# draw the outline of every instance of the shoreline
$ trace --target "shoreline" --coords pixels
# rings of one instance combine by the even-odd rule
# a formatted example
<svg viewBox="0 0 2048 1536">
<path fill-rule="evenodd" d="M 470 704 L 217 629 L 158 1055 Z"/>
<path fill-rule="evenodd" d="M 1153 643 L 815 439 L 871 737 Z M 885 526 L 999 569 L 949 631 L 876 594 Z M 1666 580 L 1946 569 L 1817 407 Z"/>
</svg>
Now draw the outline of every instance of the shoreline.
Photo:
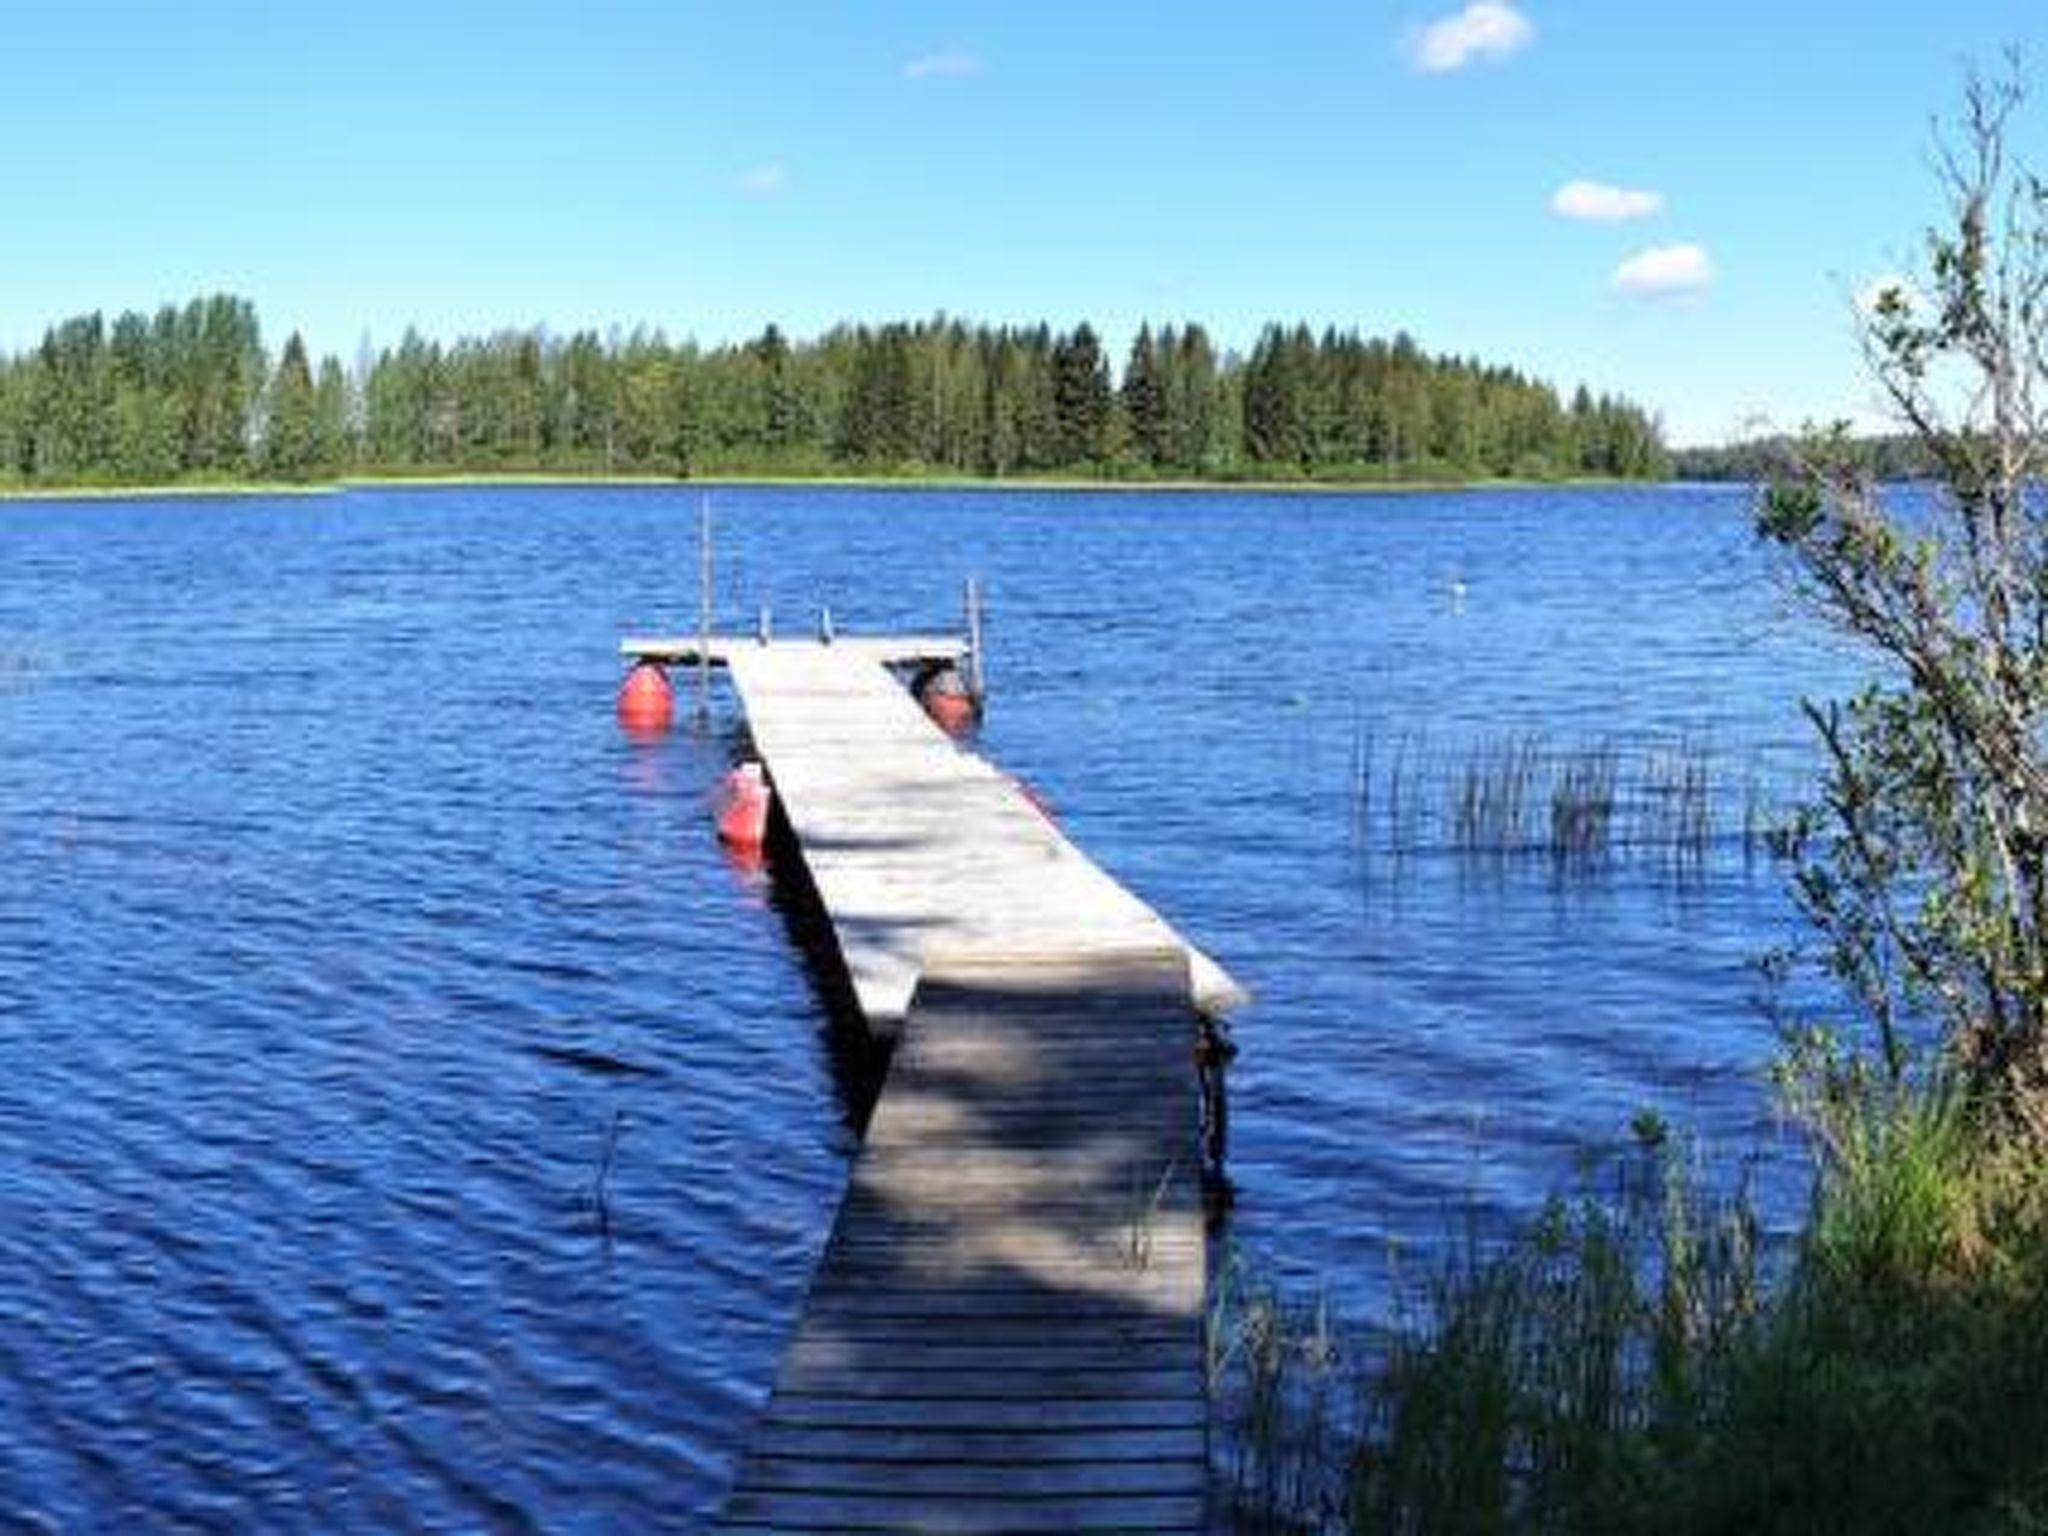
<svg viewBox="0 0 2048 1536">
<path fill-rule="evenodd" d="M 338 495 L 346 486 L 341 482 L 247 482 L 175 482 L 143 486 L 114 486 L 95 484 L 36 486 L 0 485 L 0 503 L 15 502 L 231 499 L 267 497 L 313 498 Z"/>
<path fill-rule="evenodd" d="M 749 487 L 999 492 L 1219 494 L 1341 496 L 1578 489 L 1664 488 L 1692 482 L 1604 477 L 1545 479 L 1494 478 L 1470 480 L 1307 481 L 1179 478 L 1162 480 L 901 475 L 836 475 L 716 474 L 686 477 L 657 475 L 506 471 L 411 475 L 364 475 L 312 482 L 222 481 L 134 485 L 0 485 L 0 502 L 120 501 L 330 497 L 353 490 L 581 487 L 618 489 L 717 490 Z"/>
</svg>

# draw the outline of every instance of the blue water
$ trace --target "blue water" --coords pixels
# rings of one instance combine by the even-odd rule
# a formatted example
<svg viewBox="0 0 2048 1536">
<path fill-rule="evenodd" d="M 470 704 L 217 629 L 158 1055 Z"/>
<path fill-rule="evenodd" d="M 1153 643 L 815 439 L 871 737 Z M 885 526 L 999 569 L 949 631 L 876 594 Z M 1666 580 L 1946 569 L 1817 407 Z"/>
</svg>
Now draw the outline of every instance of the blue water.
<svg viewBox="0 0 2048 1536">
<path fill-rule="evenodd" d="M 695 491 L 451 488 L 276 500 L 14 505 L 0 509 L 0 1527 L 57 1531 L 689 1528 L 715 1505 L 821 1244 L 855 1140 L 828 1008 L 768 881 L 721 858 L 706 809 L 738 730 L 727 698 L 710 729 L 632 745 L 610 718 L 619 634 L 695 624 Z M 1367 1317 L 1383 1305 L 1388 1244 L 1428 1250 L 1464 1211 L 1526 1211 L 1649 1105 L 1733 1158 L 1783 1144 L 1759 1078 L 1772 1033 L 1753 1003 L 1752 959 L 1792 931 L 1780 873 L 1722 841 L 1683 877 L 1647 856 L 1563 881 L 1540 858 L 1476 864 L 1437 844 L 1392 859 L 1357 815 L 1360 744 L 1425 738 L 1438 758 L 1521 731 L 1562 743 L 1711 741 L 1717 763 L 1782 779 L 1802 758 L 1795 696 L 1834 674 L 1752 543 L 1742 493 L 1682 489 L 1382 497 L 721 490 L 714 495 L 723 618 L 801 628 L 826 604 L 843 631 L 944 626 L 970 573 L 990 594 L 990 752 L 1041 789 L 1074 837 L 1251 986 L 1232 1083 L 1230 1242 Z"/>
</svg>

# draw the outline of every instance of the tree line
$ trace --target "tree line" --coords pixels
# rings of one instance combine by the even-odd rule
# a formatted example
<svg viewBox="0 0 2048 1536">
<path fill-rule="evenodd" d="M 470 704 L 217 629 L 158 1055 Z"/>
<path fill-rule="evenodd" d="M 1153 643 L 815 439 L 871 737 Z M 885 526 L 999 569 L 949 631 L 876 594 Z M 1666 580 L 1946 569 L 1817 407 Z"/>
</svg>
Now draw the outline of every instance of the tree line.
<svg viewBox="0 0 2048 1536">
<path fill-rule="evenodd" d="M 1223 350 L 1199 324 L 1142 327 L 1118 369 L 1092 326 L 986 326 L 949 319 L 836 327 L 809 341 L 793 341 L 772 325 L 748 342 L 705 348 L 642 328 L 605 335 L 509 329 L 444 344 L 409 329 L 395 346 L 315 361 L 296 331 L 272 355 L 251 302 L 224 294 L 108 321 L 95 312 L 50 326 L 38 347 L 0 359 L 0 481 L 27 485 L 253 478 L 312 480 L 377 473 L 908 474 L 1373 480 L 1663 476 L 1669 466 L 1656 421 L 1634 403 L 1580 388 L 1569 397 L 1513 369 L 1424 352 L 1408 335 L 1371 339 L 1352 332 L 1268 325 L 1247 355 Z"/>
<path fill-rule="evenodd" d="M 1686 480 L 1768 483 L 1799 473 L 1806 459 L 1807 441 L 1779 433 L 1720 446 L 1680 448 L 1671 453 L 1673 475 Z M 1921 440 L 1910 434 L 1880 434 L 1843 437 L 1837 445 L 1843 461 L 1872 481 L 1924 480 L 1939 473 L 1939 463 Z"/>
</svg>

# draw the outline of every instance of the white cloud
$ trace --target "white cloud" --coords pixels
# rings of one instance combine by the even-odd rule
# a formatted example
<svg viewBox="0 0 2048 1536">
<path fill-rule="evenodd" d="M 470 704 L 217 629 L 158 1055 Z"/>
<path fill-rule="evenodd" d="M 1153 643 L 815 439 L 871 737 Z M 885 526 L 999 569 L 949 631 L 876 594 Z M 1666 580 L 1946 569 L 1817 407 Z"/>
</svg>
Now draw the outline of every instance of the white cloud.
<svg viewBox="0 0 2048 1536">
<path fill-rule="evenodd" d="M 1473 0 L 1461 10 L 1423 26 L 1411 43 L 1413 66 L 1424 73 L 1437 74 L 1457 71 L 1477 59 L 1502 60 L 1527 47 L 1536 38 L 1533 23 L 1509 0 Z"/>
<path fill-rule="evenodd" d="M 1586 179 L 1575 179 L 1562 184 L 1553 195 L 1549 206 L 1556 215 L 1569 219 L 1590 222 L 1617 223 L 1648 217 L 1662 211 L 1663 196 L 1655 191 L 1625 188 Z"/>
<path fill-rule="evenodd" d="M 1619 263 L 1610 279 L 1610 287 L 1616 292 L 1632 297 L 1655 299 L 1682 299 L 1701 296 L 1715 279 L 1715 268 L 1706 250 L 1698 244 L 1685 243 L 1647 248 Z"/>
<path fill-rule="evenodd" d="M 737 191 L 751 197 L 773 197 L 787 190 L 791 179 L 789 168 L 780 159 L 761 163 L 741 170 L 732 179 L 732 184 Z"/>
<path fill-rule="evenodd" d="M 910 80 L 969 78 L 983 74 L 985 66 L 981 56 L 971 51 L 954 45 L 933 52 L 913 57 L 905 61 L 901 69 L 903 77 Z"/>
</svg>

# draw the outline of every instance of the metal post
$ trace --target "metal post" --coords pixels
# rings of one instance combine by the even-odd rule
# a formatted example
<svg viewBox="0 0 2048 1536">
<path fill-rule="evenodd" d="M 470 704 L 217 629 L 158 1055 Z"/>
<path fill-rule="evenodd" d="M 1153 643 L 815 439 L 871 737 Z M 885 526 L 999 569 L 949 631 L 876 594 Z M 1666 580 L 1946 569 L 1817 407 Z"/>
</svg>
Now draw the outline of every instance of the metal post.
<svg viewBox="0 0 2048 1536">
<path fill-rule="evenodd" d="M 700 495 L 699 514 L 700 558 L 700 610 L 698 660 L 698 716 L 701 723 L 709 718 L 710 658 L 714 595 L 714 580 L 711 514 L 708 495 Z"/>
<path fill-rule="evenodd" d="M 977 578 L 968 576 L 965 586 L 965 612 L 967 632 L 968 687 L 978 707 L 985 694 L 985 672 L 983 658 L 983 634 L 980 586 Z"/>
</svg>

